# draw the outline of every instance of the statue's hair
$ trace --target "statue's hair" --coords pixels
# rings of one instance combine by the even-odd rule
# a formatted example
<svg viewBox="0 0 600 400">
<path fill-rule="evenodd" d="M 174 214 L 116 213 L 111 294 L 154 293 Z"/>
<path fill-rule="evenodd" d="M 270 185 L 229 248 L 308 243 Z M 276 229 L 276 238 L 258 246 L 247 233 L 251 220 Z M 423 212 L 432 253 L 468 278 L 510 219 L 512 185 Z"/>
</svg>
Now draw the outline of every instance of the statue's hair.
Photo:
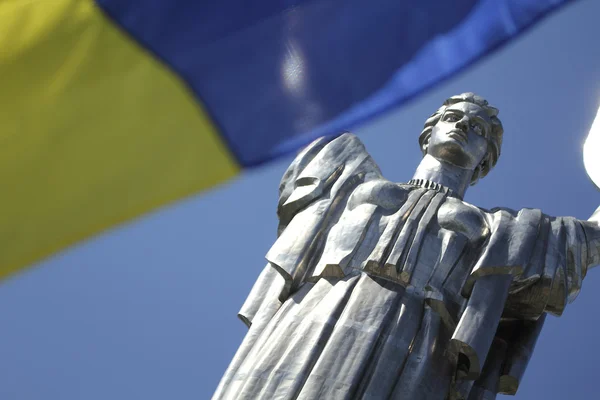
<svg viewBox="0 0 600 400">
<path fill-rule="evenodd" d="M 463 102 L 467 102 L 478 105 L 483 108 L 491 120 L 491 133 L 488 139 L 488 150 L 479 166 L 475 169 L 471 183 L 473 185 L 481 178 L 487 175 L 497 162 L 500 155 L 502 142 L 503 130 L 501 122 L 498 118 L 498 109 L 490 106 L 487 100 L 471 92 L 467 92 L 459 95 L 453 96 L 447 99 L 439 109 L 426 120 L 424 128 L 419 137 L 419 144 L 424 156 L 426 153 L 426 145 L 430 138 L 432 130 L 449 106 Z"/>
</svg>

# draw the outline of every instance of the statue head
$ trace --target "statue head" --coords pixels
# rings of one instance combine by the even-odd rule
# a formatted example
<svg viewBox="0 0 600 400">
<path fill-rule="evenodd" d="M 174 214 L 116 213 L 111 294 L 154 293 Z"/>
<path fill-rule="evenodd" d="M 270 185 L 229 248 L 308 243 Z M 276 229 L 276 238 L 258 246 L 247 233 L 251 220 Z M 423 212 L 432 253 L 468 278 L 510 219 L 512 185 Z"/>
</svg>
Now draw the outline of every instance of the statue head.
<svg viewBox="0 0 600 400">
<path fill-rule="evenodd" d="M 485 176 L 495 165 L 500 155 L 502 141 L 503 129 L 501 122 L 497 117 L 498 109 L 490 106 L 486 100 L 472 93 L 465 93 L 448 98 L 436 112 L 427 119 L 419 138 L 419 144 L 424 155 L 428 154 L 442 161 L 448 162 L 463 168 L 473 170 L 471 184 L 475 184 L 479 179 Z"/>
</svg>

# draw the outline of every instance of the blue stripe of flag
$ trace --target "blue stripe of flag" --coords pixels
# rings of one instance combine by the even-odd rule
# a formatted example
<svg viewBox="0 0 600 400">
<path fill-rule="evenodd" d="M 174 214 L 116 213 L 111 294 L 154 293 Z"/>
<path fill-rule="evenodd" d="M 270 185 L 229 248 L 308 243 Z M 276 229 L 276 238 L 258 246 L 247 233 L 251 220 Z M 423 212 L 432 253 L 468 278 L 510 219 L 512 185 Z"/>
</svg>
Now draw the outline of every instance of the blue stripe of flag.
<svg viewBox="0 0 600 400">
<path fill-rule="evenodd" d="M 295 150 L 319 136 L 334 134 L 404 102 L 469 65 L 518 35 L 548 13 L 570 0 L 468 0 L 454 1 L 432 0 L 260 0 L 221 0 L 217 1 L 171 0 L 96 0 L 106 13 L 143 45 L 172 68 L 188 85 L 212 116 L 235 157 L 245 167 L 254 166 Z"/>
</svg>

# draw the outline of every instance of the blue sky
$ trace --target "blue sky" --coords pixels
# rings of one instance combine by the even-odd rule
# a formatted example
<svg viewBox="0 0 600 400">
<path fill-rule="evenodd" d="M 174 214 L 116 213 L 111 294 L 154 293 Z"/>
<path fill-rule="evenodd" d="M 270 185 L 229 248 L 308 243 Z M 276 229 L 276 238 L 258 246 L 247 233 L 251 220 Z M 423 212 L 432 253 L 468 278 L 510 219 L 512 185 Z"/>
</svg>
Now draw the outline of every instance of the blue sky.
<svg viewBox="0 0 600 400">
<path fill-rule="evenodd" d="M 153 399 L 209 399 L 247 329 L 235 316 L 265 262 L 263 257 L 276 235 L 277 186 L 289 158 L 251 172 L 207 194 L 198 195 L 81 244 L 0 285 L 0 400 Z M 467 193 L 465 200 L 482 207 L 536 207 L 551 215 L 571 215 L 585 220 L 600 203 L 600 193 L 587 177 L 583 166 L 582 145 L 600 103 L 600 23 L 600 1 L 580 0 L 550 17 L 509 46 L 398 110 L 352 130 L 360 136 L 388 179 L 401 182 L 410 179 L 421 157 L 416 140 L 425 119 L 450 95 L 474 90 L 498 107 L 505 130 L 502 157 L 494 170 Z M 587 399 L 596 397 L 600 348 L 600 269 L 589 272 L 580 295 L 561 318 L 549 318 L 516 399 Z"/>
</svg>

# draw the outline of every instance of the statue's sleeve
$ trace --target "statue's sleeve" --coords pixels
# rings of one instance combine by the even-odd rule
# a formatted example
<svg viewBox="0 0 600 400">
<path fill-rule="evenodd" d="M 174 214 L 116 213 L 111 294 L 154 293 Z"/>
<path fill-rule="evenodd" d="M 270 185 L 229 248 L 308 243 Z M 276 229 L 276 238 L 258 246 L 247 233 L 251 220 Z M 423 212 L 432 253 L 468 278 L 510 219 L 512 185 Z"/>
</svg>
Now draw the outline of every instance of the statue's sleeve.
<svg viewBox="0 0 600 400">
<path fill-rule="evenodd" d="M 568 303 L 572 302 L 577 297 L 588 268 L 593 261 L 593 254 L 589 253 L 590 245 L 586 231 L 586 223 L 571 217 L 550 217 L 543 214 L 539 224 L 536 237 L 529 260 L 521 274 L 514 280 L 508 300 L 505 315 L 521 319 L 536 319 L 544 312 L 560 316 Z"/>
<path fill-rule="evenodd" d="M 381 173 L 361 142 L 355 135 L 344 133 L 336 138 L 319 138 L 303 150 L 294 160 L 283 175 L 279 188 L 279 198 L 277 212 L 279 218 L 278 237 L 266 256 L 268 263 L 260 275 L 238 315 L 248 326 L 260 321 L 267 322 L 279 307 L 303 282 L 311 258 L 324 239 L 328 231 L 346 203 L 344 199 L 348 197 L 356 186 L 369 180 L 381 178 Z"/>
<path fill-rule="evenodd" d="M 567 303 L 572 302 L 578 294 L 589 265 L 595 263 L 595 253 L 590 251 L 592 232 L 586 222 L 569 217 L 551 217 L 543 214 L 538 210 L 525 209 L 518 212 L 502 209 L 491 214 L 492 234 L 481 261 L 474 273 L 483 276 L 492 269 L 512 276 L 500 322 L 482 372 L 482 376 L 475 385 L 478 389 L 507 394 L 515 394 L 520 383 L 544 323 L 546 314 L 561 315 Z"/>
</svg>

